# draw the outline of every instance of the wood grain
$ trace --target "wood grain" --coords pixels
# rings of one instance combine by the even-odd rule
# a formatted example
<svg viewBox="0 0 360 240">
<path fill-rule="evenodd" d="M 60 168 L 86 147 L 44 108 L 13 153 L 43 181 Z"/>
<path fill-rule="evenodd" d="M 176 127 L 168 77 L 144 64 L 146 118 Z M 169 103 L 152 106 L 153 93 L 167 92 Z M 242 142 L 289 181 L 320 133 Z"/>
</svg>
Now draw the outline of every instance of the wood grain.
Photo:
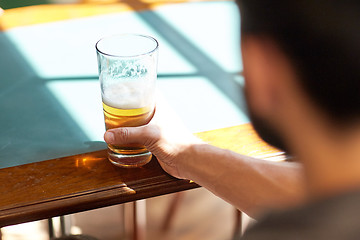
<svg viewBox="0 0 360 240">
<path fill-rule="evenodd" d="M 154 158 L 150 163 L 141 168 L 131 169 L 119 168 L 112 165 L 106 158 L 106 150 L 100 151 L 51 160 L 8 168 L 0 170 L 1 191 L 0 206 L 0 227 L 18 223 L 36 220 L 88 210 L 165 194 L 197 187 L 197 185 L 186 180 L 180 180 L 172 177 L 164 172 Z"/>
<path fill-rule="evenodd" d="M 106 158 L 106 150 L 93 152 L 7 168 L 0 169 L 0 190 L 1 194 L 0 201 L 0 227 L 62 215 L 128 202 L 199 187 L 198 185 L 187 180 L 179 180 L 169 175 L 162 170 L 154 156 L 150 163 L 140 168 L 133 169 L 119 168 L 112 165 Z M 238 126 L 200 133 L 198 135 L 203 140 L 220 147 L 227 148 L 245 154 L 256 156 L 266 155 L 278 152 L 277 150 L 270 147 L 260 140 L 255 133 L 250 124 L 245 124 Z"/>
</svg>

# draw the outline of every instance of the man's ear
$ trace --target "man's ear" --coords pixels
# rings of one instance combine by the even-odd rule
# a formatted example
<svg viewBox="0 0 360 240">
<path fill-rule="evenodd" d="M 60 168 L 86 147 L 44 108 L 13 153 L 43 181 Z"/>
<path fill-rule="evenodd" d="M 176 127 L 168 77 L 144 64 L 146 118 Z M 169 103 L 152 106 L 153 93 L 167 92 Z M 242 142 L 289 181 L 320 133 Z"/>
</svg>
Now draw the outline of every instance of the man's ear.
<svg viewBox="0 0 360 240">
<path fill-rule="evenodd" d="M 242 37 L 242 53 L 244 69 L 245 85 L 248 104 L 252 111 L 259 116 L 265 116 L 274 111 L 279 99 L 279 83 L 278 68 L 278 55 L 274 46 L 269 40 L 263 38 L 252 36 Z"/>
</svg>

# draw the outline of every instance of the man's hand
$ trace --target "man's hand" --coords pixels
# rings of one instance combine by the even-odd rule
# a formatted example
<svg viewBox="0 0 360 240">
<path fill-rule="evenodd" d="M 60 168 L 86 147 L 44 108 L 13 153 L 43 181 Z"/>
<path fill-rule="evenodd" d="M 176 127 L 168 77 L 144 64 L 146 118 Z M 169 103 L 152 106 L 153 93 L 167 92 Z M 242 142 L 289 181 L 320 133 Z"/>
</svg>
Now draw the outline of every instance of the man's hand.
<svg viewBox="0 0 360 240">
<path fill-rule="evenodd" d="M 202 142 L 196 138 L 184 127 L 182 123 L 173 111 L 167 106 L 163 102 L 158 104 L 153 120 L 149 124 L 138 127 L 127 127 L 111 129 L 106 132 L 104 136 L 105 141 L 109 144 L 117 145 L 129 143 L 138 143 L 146 146 L 157 158 L 163 169 L 171 175 L 178 178 L 186 178 L 179 168 L 179 167 L 184 161 L 188 161 L 191 156 L 192 145 Z"/>
</svg>

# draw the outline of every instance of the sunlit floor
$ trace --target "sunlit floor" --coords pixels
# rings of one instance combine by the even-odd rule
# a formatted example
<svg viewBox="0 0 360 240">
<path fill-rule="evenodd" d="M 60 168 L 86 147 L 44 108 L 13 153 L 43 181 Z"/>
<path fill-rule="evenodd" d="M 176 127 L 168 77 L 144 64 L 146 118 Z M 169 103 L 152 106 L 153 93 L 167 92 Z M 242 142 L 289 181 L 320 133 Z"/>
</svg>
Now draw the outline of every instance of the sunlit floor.
<svg viewBox="0 0 360 240">
<path fill-rule="evenodd" d="M 193 190 L 186 191 L 175 213 L 173 221 L 167 231 L 162 230 L 165 215 L 174 194 L 157 197 L 146 200 L 146 240 L 197 240 L 201 239 L 214 240 L 231 240 L 235 226 L 235 209 L 230 205 L 215 196 L 203 188 Z M 112 240 L 127 239 L 121 227 L 122 220 L 121 216 L 121 207 L 119 205 L 76 214 L 72 215 L 72 229 L 73 233 L 81 233 L 93 236 L 102 240 Z M 48 240 L 47 221 L 39 221 L 20 225 L 7 227 L 2 229 L 3 235 L 3 240 Z"/>
</svg>

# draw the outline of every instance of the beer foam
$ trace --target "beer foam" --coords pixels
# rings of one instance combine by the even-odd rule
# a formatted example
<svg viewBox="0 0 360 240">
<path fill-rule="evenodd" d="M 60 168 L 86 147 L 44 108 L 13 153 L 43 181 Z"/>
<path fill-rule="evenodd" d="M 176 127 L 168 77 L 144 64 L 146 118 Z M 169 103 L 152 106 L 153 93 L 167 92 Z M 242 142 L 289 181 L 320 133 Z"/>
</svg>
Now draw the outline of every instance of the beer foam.
<svg viewBox="0 0 360 240">
<path fill-rule="evenodd" d="M 113 81 L 107 81 L 107 83 L 103 85 L 103 90 L 102 94 L 103 102 L 108 105 L 116 108 L 125 109 L 129 109 L 140 108 L 148 106 L 153 104 L 154 100 L 154 81 L 148 81 L 145 79 L 140 79 L 132 80 L 134 79 L 126 80 L 116 81 L 116 79 Z"/>
</svg>

